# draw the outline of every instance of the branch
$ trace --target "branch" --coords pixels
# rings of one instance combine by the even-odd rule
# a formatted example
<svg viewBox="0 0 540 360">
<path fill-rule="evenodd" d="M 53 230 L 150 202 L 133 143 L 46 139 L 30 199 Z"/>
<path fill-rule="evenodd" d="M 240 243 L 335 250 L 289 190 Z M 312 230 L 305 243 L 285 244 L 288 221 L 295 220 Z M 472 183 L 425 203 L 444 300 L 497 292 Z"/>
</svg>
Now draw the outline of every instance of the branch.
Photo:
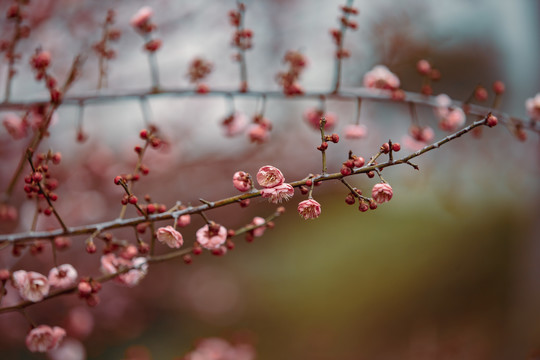
<svg viewBox="0 0 540 360">
<path fill-rule="evenodd" d="M 334 100 L 343 100 L 358 101 L 358 99 L 382 102 L 402 103 L 408 105 L 421 105 L 429 107 L 438 107 L 435 97 L 413 92 L 405 92 L 405 100 L 401 101 L 393 99 L 391 93 L 383 90 L 379 91 L 363 87 L 359 87 L 339 91 L 335 93 L 329 92 L 306 92 L 290 98 L 281 91 L 243 91 L 223 89 L 212 89 L 205 93 L 204 97 L 244 97 L 259 98 L 263 97 L 294 101 L 302 99 L 309 99 L 318 100 L 322 97 Z M 191 88 L 162 88 L 158 94 L 149 89 L 139 90 L 114 90 L 102 91 L 98 93 L 94 91 L 75 96 L 67 96 L 62 99 L 62 105 L 79 106 L 93 104 L 100 104 L 118 101 L 127 101 L 138 100 L 143 97 L 201 97 Z M 502 124 L 513 125 L 520 124 L 526 129 L 540 134 L 540 127 L 538 123 L 512 116 L 504 112 L 488 107 L 470 104 L 468 114 L 479 116 L 483 116 L 490 112 L 498 118 Z M 48 100 L 42 99 L 32 99 L 27 101 L 17 102 L 8 102 L 0 103 L 0 110 L 25 110 L 30 106 L 48 104 Z M 464 103 L 453 99 L 451 106 L 462 107 Z"/>
<path fill-rule="evenodd" d="M 143 222 L 154 222 L 164 220 L 175 219 L 183 215 L 200 213 L 204 211 L 225 206 L 244 200 L 261 196 L 260 190 L 254 190 L 250 192 L 212 202 L 207 201 L 202 205 L 195 207 L 189 207 L 185 209 L 126 219 L 117 219 L 112 221 L 77 227 L 70 227 L 66 230 L 60 229 L 49 231 L 36 232 L 32 231 L 23 233 L 3 235 L 0 235 L 0 243 L 5 242 L 17 243 L 39 239 L 49 239 L 58 236 L 71 236 L 85 234 L 91 234 L 97 231 L 101 231 L 132 226 L 136 225 Z M 437 142 L 431 144 L 401 159 L 374 164 L 370 162 L 366 165 L 352 172 L 349 176 L 379 170 L 391 166 L 402 164 L 412 165 L 410 160 L 434 149 L 436 149 L 448 142 L 456 139 L 469 132 L 478 126 L 485 125 L 489 114 L 481 120 L 477 121 L 455 133 L 448 136 Z M 308 182 L 314 183 L 320 181 L 339 180 L 345 177 L 341 172 L 329 174 L 321 174 L 290 183 L 292 187 L 299 187 L 304 185 Z"/>
</svg>

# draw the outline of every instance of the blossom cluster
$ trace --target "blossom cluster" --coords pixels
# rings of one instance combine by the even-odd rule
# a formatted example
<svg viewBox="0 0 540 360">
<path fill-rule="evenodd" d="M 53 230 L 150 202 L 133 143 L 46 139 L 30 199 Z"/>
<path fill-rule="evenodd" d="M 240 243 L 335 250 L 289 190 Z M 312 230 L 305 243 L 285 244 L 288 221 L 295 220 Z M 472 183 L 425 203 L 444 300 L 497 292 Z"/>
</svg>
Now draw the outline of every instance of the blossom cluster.
<svg viewBox="0 0 540 360">
<path fill-rule="evenodd" d="M 288 96 L 299 95 L 304 93 L 304 89 L 299 85 L 298 80 L 302 71 L 307 65 L 307 58 L 299 51 L 288 51 L 285 55 L 283 61 L 289 65 L 289 69 L 285 72 L 279 72 L 276 77 L 278 83 L 283 89 L 283 93 Z"/>
<path fill-rule="evenodd" d="M 144 49 L 150 53 L 156 52 L 160 48 L 162 44 L 161 40 L 156 38 L 152 38 L 151 35 L 157 29 L 157 25 L 153 23 L 151 18 L 154 14 L 152 8 L 148 6 L 144 6 L 131 18 L 130 23 L 133 28 L 145 39 Z"/>
</svg>

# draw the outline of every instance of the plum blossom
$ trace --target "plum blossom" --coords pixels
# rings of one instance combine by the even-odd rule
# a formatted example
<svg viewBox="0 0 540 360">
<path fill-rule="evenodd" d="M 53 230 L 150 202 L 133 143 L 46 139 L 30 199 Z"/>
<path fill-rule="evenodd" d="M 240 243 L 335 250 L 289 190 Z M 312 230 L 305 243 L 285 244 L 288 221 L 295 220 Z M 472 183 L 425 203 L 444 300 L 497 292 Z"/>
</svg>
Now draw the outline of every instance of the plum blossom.
<svg viewBox="0 0 540 360">
<path fill-rule="evenodd" d="M 372 197 L 375 201 L 376 203 L 381 204 L 390 201 L 393 195 L 393 191 L 390 185 L 386 183 L 378 183 L 373 187 L 372 192 Z"/>
<path fill-rule="evenodd" d="M 264 198 L 268 198 L 270 202 L 277 204 L 284 200 L 286 201 L 290 199 L 294 194 L 294 189 L 289 183 L 285 183 L 269 188 L 265 188 L 261 190 L 261 196 Z"/>
<path fill-rule="evenodd" d="M 79 340 L 72 338 L 67 338 L 55 349 L 49 352 L 48 352 L 47 356 L 52 360 L 67 360 L 65 359 L 74 360 L 82 360 L 87 359 L 86 351 L 84 345 Z"/>
<path fill-rule="evenodd" d="M 536 121 L 540 121 L 540 93 L 538 93 L 532 98 L 528 98 L 525 103 L 526 108 L 527 112 L 531 119 L 535 120 Z"/>
<path fill-rule="evenodd" d="M 27 130 L 28 126 L 26 122 L 18 116 L 12 113 L 9 113 L 4 116 L 2 123 L 10 135 L 16 140 L 21 139 L 27 136 Z"/>
<path fill-rule="evenodd" d="M 191 216 L 190 214 L 187 214 L 179 216 L 176 222 L 176 225 L 180 227 L 185 227 L 189 225 L 191 221 Z"/>
<path fill-rule="evenodd" d="M 345 138 L 348 139 L 360 139 L 364 138 L 367 134 L 367 129 L 365 125 L 354 124 L 350 124 L 346 126 L 345 131 Z"/>
<path fill-rule="evenodd" d="M 252 345 L 244 343 L 230 344 L 226 341 L 220 338 L 206 338 L 201 340 L 197 343 L 196 348 L 184 356 L 183 359 L 188 360 L 255 360 L 256 353 Z"/>
<path fill-rule="evenodd" d="M 238 135 L 245 131 L 247 126 L 248 122 L 246 115 L 240 112 L 236 112 L 225 118 L 222 122 L 222 126 L 224 130 L 226 136 L 231 137 Z"/>
<path fill-rule="evenodd" d="M 249 138 L 252 143 L 256 143 L 261 144 L 265 142 L 269 139 L 269 129 L 266 125 L 262 124 L 252 124 L 249 128 L 247 133 Z"/>
<path fill-rule="evenodd" d="M 424 147 L 434 139 L 434 132 L 432 128 L 428 126 L 424 127 L 420 127 L 415 125 L 409 129 L 409 134 L 404 137 L 402 141 L 405 147 L 411 150 L 416 151 Z"/>
<path fill-rule="evenodd" d="M 466 116 L 461 108 L 453 107 L 451 105 L 451 100 L 449 96 L 445 94 L 439 94 L 436 98 L 437 107 L 434 108 L 435 113 L 439 119 L 439 126 L 442 130 L 449 131 L 454 131 L 465 123 Z"/>
<path fill-rule="evenodd" d="M 172 248 L 180 248 L 183 244 L 183 237 L 180 232 L 179 232 L 169 225 L 165 227 L 160 227 L 156 232 L 156 236 L 159 241 L 167 245 Z"/>
<path fill-rule="evenodd" d="M 218 224 L 213 223 L 209 225 L 206 224 L 196 232 L 197 242 L 203 247 L 210 250 L 217 249 L 226 241 L 227 237 L 227 232 L 226 228 Z"/>
<path fill-rule="evenodd" d="M 46 352 L 55 349 L 60 343 L 66 334 L 64 329 L 56 326 L 52 328 L 46 325 L 39 325 L 39 326 L 31 330 L 28 334 L 26 338 L 26 345 L 28 349 L 32 352 Z"/>
<path fill-rule="evenodd" d="M 259 226 L 259 227 L 256 228 L 252 230 L 252 232 L 255 237 L 259 237 L 263 235 L 265 231 L 266 227 L 267 226 L 260 226 L 266 223 L 265 219 L 261 217 L 254 217 L 251 223 L 252 225 Z"/>
<path fill-rule="evenodd" d="M 376 65 L 373 69 L 367 72 L 364 76 L 363 81 L 363 85 L 368 88 L 373 88 L 389 90 L 393 90 L 398 89 L 400 85 L 400 81 L 398 77 L 393 73 L 384 65 Z"/>
<path fill-rule="evenodd" d="M 12 273 L 13 283 L 14 287 L 18 289 L 21 297 L 25 300 L 33 302 L 37 302 L 41 301 L 44 297 L 48 295 L 50 286 L 48 281 L 46 277 L 39 273 L 31 271 L 27 272 L 23 270 L 19 270 Z"/>
<path fill-rule="evenodd" d="M 150 19 L 153 15 L 154 14 L 152 8 L 148 6 L 143 6 L 145 7 L 140 8 L 136 14 L 132 17 L 130 21 L 130 25 L 136 29 L 141 31 L 142 32 L 147 32 L 147 28 L 149 24 L 150 20 Z"/>
<path fill-rule="evenodd" d="M 324 130 L 328 131 L 332 130 L 335 126 L 337 122 L 337 117 L 334 113 L 328 112 L 324 113 L 321 109 L 310 108 L 305 111 L 303 115 L 305 121 L 316 130 L 320 130 L 320 119 L 324 116 L 326 120 L 326 124 L 325 125 Z"/>
<path fill-rule="evenodd" d="M 285 178 L 280 170 L 273 166 L 268 165 L 260 168 L 256 176 L 258 184 L 266 188 L 271 188 L 280 185 L 284 182 Z"/>
<path fill-rule="evenodd" d="M 50 285 L 60 288 L 65 288 L 75 284 L 78 274 L 75 268 L 70 264 L 63 264 L 50 270 L 48 276 L 48 280 Z"/>
<path fill-rule="evenodd" d="M 252 183 L 251 176 L 247 173 L 243 171 L 237 171 L 233 176 L 233 184 L 236 189 L 242 192 L 244 192 L 249 191 L 252 187 Z"/>
<path fill-rule="evenodd" d="M 316 201 L 312 199 L 308 199 L 303 201 L 298 204 L 298 208 L 297 209 L 300 215 L 301 216 L 305 219 L 314 219 L 320 216 L 321 212 L 321 205 Z"/>
<path fill-rule="evenodd" d="M 145 258 L 139 257 L 130 260 L 119 257 L 112 253 L 101 256 L 101 271 L 106 275 L 111 275 L 128 268 L 132 268 L 132 269 L 115 277 L 115 281 L 128 287 L 132 287 L 138 284 L 147 273 L 148 265 Z"/>
</svg>

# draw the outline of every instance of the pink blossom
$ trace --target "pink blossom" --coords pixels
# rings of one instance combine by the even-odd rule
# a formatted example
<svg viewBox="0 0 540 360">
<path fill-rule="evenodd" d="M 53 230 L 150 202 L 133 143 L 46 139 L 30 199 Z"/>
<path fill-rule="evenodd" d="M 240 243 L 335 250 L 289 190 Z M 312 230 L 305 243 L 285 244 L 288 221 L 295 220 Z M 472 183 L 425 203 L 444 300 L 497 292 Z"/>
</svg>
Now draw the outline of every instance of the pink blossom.
<svg viewBox="0 0 540 360">
<path fill-rule="evenodd" d="M 29 332 L 26 338 L 26 345 L 28 349 L 32 352 L 46 352 L 55 349 L 59 344 L 62 340 L 66 334 L 64 329 L 56 326 L 52 328 L 46 325 L 40 325 Z"/>
<path fill-rule="evenodd" d="M 50 360 L 67 360 L 65 359 L 74 360 L 82 360 L 87 359 L 86 351 L 84 345 L 80 341 L 73 338 L 67 338 L 55 349 L 54 349 L 47 354 L 48 357 L 50 357 Z"/>
<path fill-rule="evenodd" d="M 76 282 L 78 274 L 75 268 L 70 264 L 64 264 L 57 267 L 53 268 L 49 271 L 48 280 L 50 285 L 60 288 L 64 288 L 68 287 L 72 285 Z"/>
<path fill-rule="evenodd" d="M 258 225 L 262 225 L 266 223 L 265 219 L 261 217 L 256 217 L 252 220 L 251 224 L 260 227 L 253 229 L 253 234 L 255 237 L 259 237 L 263 235 L 265 231 L 266 227 L 267 226 L 260 226 Z"/>
<path fill-rule="evenodd" d="M 248 136 L 251 142 L 261 144 L 265 142 L 269 139 L 269 130 L 267 126 L 263 124 L 253 124 L 249 127 L 248 132 Z"/>
<path fill-rule="evenodd" d="M 412 126 L 409 130 L 409 132 L 413 139 L 424 143 L 428 143 L 432 141 L 434 138 L 434 132 L 432 128 L 428 126 L 424 127 Z"/>
<path fill-rule="evenodd" d="M 393 195 L 393 191 L 390 185 L 386 183 L 378 183 L 373 187 L 372 192 L 372 198 L 379 204 L 390 201 Z"/>
<path fill-rule="evenodd" d="M 335 126 L 337 122 L 337 116 L 333 113 L 329 112 L 325 113 L 318 109 L 312 108 L 305 111 L 303 116 L 306 122 L 310 125 L 316 130 L 320 130 L 320 123 L 321 117 L 325 117 L 326 122 L 324 130 L 328 131 L 332 130 Z"/>
<path fill-rule="evenodd" d="M 27 272 L 23 270 L 19 270 L 12 273 L 13 283 L 14 287 L 18 289 L 21 297 L 25 300 L 33 302 L 37 302 L 41 301 L 44 297 L 48 295 L 49 291 L 49 283 L 46 277 L 39 273 L 31 271 Z"/>
<path fill-rule="evenodd" d="M 268 188 L 274 187 L 280 185 L 284 182 L 285 178 L 280 170 L 273 166 L 268 165 L 260 168 L 256 176 L 259 185 Z"/>
<path fill-rule="evenodd" d="M 12 113 L 9 113 L 4 116 L 3 123 L 4 126 L 10 135 L 15 139 L 19 139 L 23 138 L 27 136 L 27 124 L 18 116 Z"/>
<path fill-rule="evenodd" d="M 345 131 L 345 138 L 348 139 L 361 139 L 365 137 L 367 133 L 367 129 L 365 125 L 351 124 L 350 124 L 346 126 Z"/>
<path fill-rule="evenodd" d="M 75 337 L 80 338 L 84 338 L 88 336 L 92 331 L 94 327 L 94 317 L 93 312 L 90 311 L 87 306 L 79 306 L 70 309 L 66 321 L 66 327 L 70 334 Z"/>
<path fill-rule="evenodd" d="M 413 151 L 417 151 L 421 149 L 426 146 L 426 143 L 419 141 L 415 139 L 409 135 L 405 135 L 402 139 L 401 142 L 403 143 L 404 147 L 408 149 Z"/>
<path fill-rule="evenodd" d="M 253 346 L 249 344 L 241 343 L 232 345 L 220 338 L 205 338 L 198 342 L 195 349 L 189 353 L 185 355 L 183 359 L 188 360 L 254 360 L 256 355 Z"/>
<path fill-rule="evenodd" d="M 422 75 L 426 75 L 430 74 L 432 69 L 431 65 L 427 60 L 423 59 L 422 59 L 418 61 L 416 65 L 417 71 Z"/>
<path fill-rule="evenodd" d="M 399 78 L 389 70 L 386 66 L 382 65 L 376 65 L 373 69 L 367 72 L 364 76 L 363 81 L 363 85 L 368 88 L 372 88 L 392 90 L 399 88 L 400 84 Z"/>
<path fill-rule="evenodd" d="M 316 201 L 312 199 L 308 199 L 303 201 L 298 204 L 298 211 L 301 216 L 305 219 L 313 219 L 318 217 L 321 213 L 321 205 Z"/>
<path fill-rule="evenodd" d="M 535 120 L 536 121 L 540 121 L 540 93 L 538 93 L 532 98 L 528 98 L 525 103 L 526 108 L 527 112 L 531 119 Z"/>
<path fill-rule="evenodd" d="M 137 257 L 132 260 L 132 266 L 135 268 L 130 270 L 126 273 L 118 276 L 122 283 L 129 287 L 135 286 L 146 276 L 148 269 L 148 264 L 146 259 L 142 257 Z"/>
<path fill-rule="evenodd" d="M 176 224 L 180 227 L 185 227 L 189 225 L 191 221 L 191 216 L 190 214 L 186 214 L 178 217 Z"/>
<path fill-rule="evenodd" d="M 451 106 L 451 100 L 449 96 L 445 94 L 439 94 L 436 98 L 437 107 L 434 108 L 435 113 L 439 119 L 439 126 L 442 130 L 449 131 L 454 131 L 465 123 L 466 116 L 461 108 Z"/>
<path fill-rule="evenodd" d="M 269 188 L 265 188 L 261 190 L 261 196 L 264 198 L 268 198 L 270 202 L 277 204 L 284 200 L 286 201 L 290 199 L 294 194 L 294 190 L 291 185 L 287 183 L 282 183 L 284 184 L 279 185 Z"/>
<path fill-rule="evenodd" d="M 245 131 L 247 126 L 248 122 L 246 115 L 240 112 L 236 112 L 223 120 L 222 123 L 226 136 L 230 137 L 235 136 Z"/>
<path fill-rule="evenodd" d="M 151 17 L 153 16 L 153 12 L 152 8 L 148 6 L 143 6 L 145 7 L 140 8 L 136 14 L 131 18 L 130 23 L 131 26 L 137 29 L 143 29 L 147 26 L 149 22 Z"/>
<path fill-rule="evenodd" d="M 237 171 L 233 176 L 233 184 L 236 189 L 242 192 L 244 192 L 249 191 L 252 187 L 252 181 L 250 176 L 248 173 L 241 171 Z"/>
<path fill-rule="evenodd" d="M 180 248 L 183 244 L 183 236 L 170 225 L 165 227 L 160 227 L 156 232 L 157 240 L 167 245 L 172 248 Z"/>
<path fill-rule="evenodd" d="M 434 130 L 430 127 L 422 127 L 414 125 L 409 128 L 409 132 L 410 136 L 408 135 L 403 138 L 402 142 L 406 148 L 415 151 L 419 150 L 424 147 L 434 139 Z"/>
<path fill-rule="evenodd" d="M 214 224 L 210 225 L 206 224 L 196 232 L 197 242 L 203 247 L 210 250 L 219 248 L 226 241 L 227 237 L 227 232 L 226 228 L 218 224 Z"/>
<path fill-rule="evenodd" d="M 37 131 L 39 129 L 43 126 L 46 119 L 46 113 L 47 109 L 37 106 L 31 108 L 31 110 L 28 114 L 27 121 L 30 125 L 33 131 Z M 48 126 L 49 128 L 55 126 L 59 121 L 59 117 L 56 111 L 51 115 Z"/>
<path fill-rule="evenodd" d="M 115 281 L 128 287 L 132 287 L 138 284 L 147 273 L 148 267 L 146 259 L 141 257 L 138 257 L 132 260 L 117 257 L 112 253 L 101 256 L 101 271 L 106 275 L 111 275 L 127 268 L 132 268 L 132 269 L 115 277 Z"/>
</svg>

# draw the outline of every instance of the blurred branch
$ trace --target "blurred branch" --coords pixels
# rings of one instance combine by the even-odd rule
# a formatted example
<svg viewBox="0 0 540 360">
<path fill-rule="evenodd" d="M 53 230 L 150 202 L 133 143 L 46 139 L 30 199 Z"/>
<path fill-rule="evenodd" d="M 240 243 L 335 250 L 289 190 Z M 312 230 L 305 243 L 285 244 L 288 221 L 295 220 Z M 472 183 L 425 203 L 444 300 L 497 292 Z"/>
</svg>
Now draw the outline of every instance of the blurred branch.
<svg viewBox="0 0 540 360">
<path fill-rule="evenodd" d="M 62 99 L 62 105 L 78 106 L 92 104 L 99 104 L 118 101 L 138 100 L 143 97 L 149 98 L 158 97 L 213 97 L 224 97 L 228 98 L 239 97 L 250 97 L 259 98 L 263 97 L 291 101 L 307 99 L 318 100 L 322 98 L 333 100 L 349 100 L 355 102 L 359 99 L 380 102 L 402 103 L 408 105 L 421 105 L 429 107 L 439 107 L 435 97 L 413 92 L 405 92 L 405 100 L 397 100 L 392 98 L 392 92 L 379 91 L 362 87 L 342 90 L 336 93 L 322 92 L 309 92 L 291 97 L 284 94 L 280 91 L 254 91 L 250 90 L 246 92 L 236 90 L 218 89 L 213 89 L 202 95 L 189 88 L 165 88 L 156 93 L 147 90 L 107 91 L 95 92 L 73 96 L 67 96 Z M 493 108 L 468 103 L 468 115 L 484 116 L 488 113 L 495 115 L 501 123 L 514 126 L 519 123 L 525 129 L 540 133 L 540 124 L 519 118 Z M 0 103 L 0 110 L 25 110 L 32 106 L 48 104 L 47 100 L 32 99 L 27 101 Z M 451 106 L 462 107 L 464 103 L 454 99 Z"/>
</svg>

